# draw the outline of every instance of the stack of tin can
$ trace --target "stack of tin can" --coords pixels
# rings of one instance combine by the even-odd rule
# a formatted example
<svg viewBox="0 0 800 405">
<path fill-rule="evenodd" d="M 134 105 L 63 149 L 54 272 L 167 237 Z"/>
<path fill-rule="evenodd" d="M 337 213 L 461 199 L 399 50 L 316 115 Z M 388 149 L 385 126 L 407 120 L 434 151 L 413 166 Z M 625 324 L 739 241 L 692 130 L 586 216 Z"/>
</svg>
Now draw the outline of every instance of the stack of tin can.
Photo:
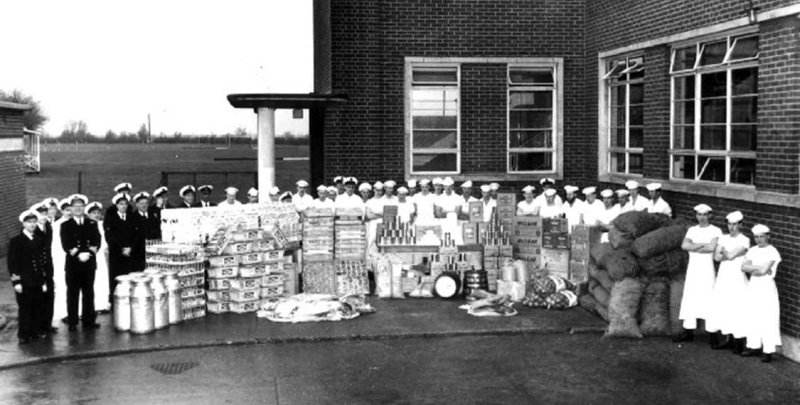
<svg viewBox="0 0 800 405">
<path fill-rule="evenodd" d="M 205 316 L 206 307 L 205 284 L 205 256 L 199 244 L 189 244 L 157 241 L 148 244 L 146 250 L 146 262 L 151 278 L 156 272 L 164 274 L 175 274 L 181 289 L 181 305 L 182 311 L 181 320 L 187 320 Z M 153 287 L 151 279 L 151 288 Z"/>
<path fill-rule="evenodd" d="M 366 255 L 366 229 L 364 224 L 360 218 L 356 217 L 339 216 L 334 223 L 335 240 L 334 251 L 334 256 L 335 260 L 364 260 Z"/>
<path fill-rule="evenodd" d="M 384 223 L 381 232 L 378 236 L 378 245 L 385 246 L 412 245 L 416 245 L 416 230 L 413 224 L 400 221 L 400 217 L 395 217 L 395 218 Z"/>
</svg>

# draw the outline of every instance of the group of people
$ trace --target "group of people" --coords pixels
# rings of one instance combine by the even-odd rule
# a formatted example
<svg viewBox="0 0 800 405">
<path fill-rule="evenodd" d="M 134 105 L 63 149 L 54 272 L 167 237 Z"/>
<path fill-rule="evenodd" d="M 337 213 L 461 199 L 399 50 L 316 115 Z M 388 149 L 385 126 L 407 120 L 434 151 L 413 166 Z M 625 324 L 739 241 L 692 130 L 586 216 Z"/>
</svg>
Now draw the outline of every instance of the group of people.
<svg viewBox="0 0 800 405">
<path fill-rule="evenodd" d="M 781 342 L 778 292 L 774 280 L 781 257 L 776 248 L 769 243 L 770 229 L 760 223 L 752 227 L 755 245 L 751 247 L 750 239 L 742 233 L 743 214 L 737 210 L 726 215 L 728 234 L 724 235 L 720 229 L 710 223 L 712 208 L 704 203 L 694 207 L 698 224 L 689 229 L 682 244 L 682 249 L 690 253 L 679 317 L 683 322 L 684 332 L 673 337 L 673 342 L 693 341 L 694 331 L 698 326 L 698 319 L 705 320 L 705 330 L 711 334 L 710 342 L 714 350 L 730 348 L 736 353 L 747 357 L 762 353 L 762 361 L 769 362 Z M 720 263 L 716 272 L 714 262 Z"/>
</svg>

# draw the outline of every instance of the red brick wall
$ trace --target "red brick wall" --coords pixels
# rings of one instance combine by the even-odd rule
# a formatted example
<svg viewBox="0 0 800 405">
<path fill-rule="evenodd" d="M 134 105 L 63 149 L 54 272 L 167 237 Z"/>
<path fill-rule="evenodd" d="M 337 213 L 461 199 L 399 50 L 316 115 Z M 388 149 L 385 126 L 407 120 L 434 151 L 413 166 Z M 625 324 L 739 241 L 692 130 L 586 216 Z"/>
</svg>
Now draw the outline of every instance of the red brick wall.
<svg viewBox="0 0 800 405">
<path fill-rule="evenodd" d="M 0 152 L 0 195 L 0 257 L 6 256 L 9 239 L 20 231 L 21 226 L 18 220 L 18 216 L 26 207 L 26 198 L 25 175 L 21 165 L 22 151 L 17 152 Z M 8 129 L 3 125 L 0 125 L 0 130 Z"/>
</svg>

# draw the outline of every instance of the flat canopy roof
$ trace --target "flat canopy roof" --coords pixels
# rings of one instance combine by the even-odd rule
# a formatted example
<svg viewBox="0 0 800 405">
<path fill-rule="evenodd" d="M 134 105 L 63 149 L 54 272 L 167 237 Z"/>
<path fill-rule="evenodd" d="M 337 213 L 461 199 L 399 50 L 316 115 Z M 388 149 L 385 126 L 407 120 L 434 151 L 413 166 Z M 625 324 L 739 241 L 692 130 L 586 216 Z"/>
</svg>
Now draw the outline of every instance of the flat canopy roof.
<svg viewBox="0 0 800 405">
<path fill-rule="evenodd" d="M 16 110 L 23 111 L 29 110 L 33 107 L 27 104 L 22 104 L 4 101 L 0 101 L 0 109 Z"/>
<path fill-rule="evenodd" d="M 231 94 L 226 97 L 231 105 L 236 108 L 263 108 L 286 109 L 305 109 L 317 107 L 322 107 L 346 103 L 348 98 L 343 95 L 328 94 L 306 93 L 293 94 L 291 93 L 262 93 L 260 94 Z"/>
</svg>

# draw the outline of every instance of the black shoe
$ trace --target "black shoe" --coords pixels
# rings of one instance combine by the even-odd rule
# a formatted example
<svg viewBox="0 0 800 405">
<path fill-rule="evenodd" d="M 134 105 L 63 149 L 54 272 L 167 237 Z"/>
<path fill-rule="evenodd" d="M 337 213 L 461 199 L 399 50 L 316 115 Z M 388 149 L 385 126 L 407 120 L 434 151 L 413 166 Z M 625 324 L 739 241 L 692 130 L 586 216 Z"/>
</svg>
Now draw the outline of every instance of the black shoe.
<svg viewBox="0 0 800 405">
<path fill-rule="evenodd" d="M 33 339 L 30 337 L 22 337 L 18 338 L 18 344 L 21 345 L 25 345 L 30 343 Z"/>
<path fill-rule="evenodd" d="M 690 342 L 694 340 L 694 337 L 693 330 L 686 330 L 681 333 L 673 336 L 672 341 L 675 343 L 686 342 Z"/>
<path fill-rule="evenodd" d="M 729 349 L 733 347 L 733 340 L 731 336 L 729 335 L 722 335 L 722 339 L 718 339 L 717 344 L 713 345 L 712 344 L 712 349 L 715 350 Z"/>
<path fill-rule="evenodd" d="M 43 332 L 38 334 L 34 337 L 35 339 L 40 340 L 44 339 L 48 337 L 48 334 Z"/>
<path fill-rule="evenodd" d="M 68 329 L 70 332 L 74 332 L 77 331 L 77 326 L 75 325 L 70 325 L 69 324 Z"/>
<path fill-rule="evenodd" d="M 100 324 L 95 322 L 96 323 L 85 324 L 83 325 L 83 329 L 97 329 L 101 327 L 101 325 Z"/>
<path fill-rule="evenodd" d="M 56 327 L 51 327 L 48 332 L 52 334 L 58 333 L 58 330 L 60 330 Z"/>
<path fill-rule="evenodd" d="M 61 322 L 65 324 L 68 324 L 68 317 L 65 317 L 61 319 Z"/>
<path fill-rule="evenodd" d="M 755 356 L 761 353 L 761 349 L 757 349 L 745 348 L 741 354 L 741 356 L 746 357 L 750 357 Z"/>
<path fill-rule="evenodd" d="M 745 339 L 743 338 L 735 338 L 732 347 L 732 353 L 741 355 L 743 352 L 745 348 Z"/>
<path fill-rule="evenodd" d="M 770 353 L 766 353 L 762 355 L 761 362 L 766 363 L 768 363 L 772 361 L 772 354 Z"/>
</svg>

